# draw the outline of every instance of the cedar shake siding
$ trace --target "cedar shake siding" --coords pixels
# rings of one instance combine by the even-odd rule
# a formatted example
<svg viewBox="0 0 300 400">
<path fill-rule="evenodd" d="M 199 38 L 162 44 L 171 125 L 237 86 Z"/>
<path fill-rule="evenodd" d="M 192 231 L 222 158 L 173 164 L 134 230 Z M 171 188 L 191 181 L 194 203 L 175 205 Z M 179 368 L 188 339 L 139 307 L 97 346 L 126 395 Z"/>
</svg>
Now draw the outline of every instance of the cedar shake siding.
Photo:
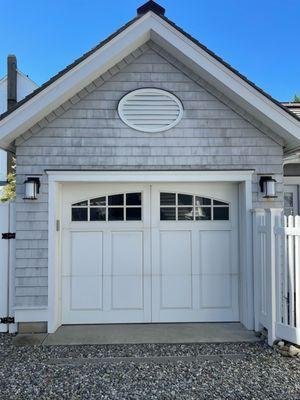
<svg viewBox="0 0 300 400">
<path fill-rule="evenodd" d="M 103 75 L 16 140 L 18 194 L 17 200 L 16 281 L 16 308 L 47 307 L 47 279 L 48 191 L 46 169 L 103 170 L 171 170 L 236 170 L 253 169 L 253 207 L 271 206 L 258 194 L 257 174 L 272 174 L 277 181 L 278 200 L 272 202 L 273 207 L 282 207 L 282 169 L 283 157 L 282 140 L 246 113 L 152 42 L 148 42 Z M 145 133 L 134 130 L 125 125 L 119 117 L 117 110 L 118 101 L 127 93 L 135 89 L 150 87 L 164 89 L 170 91 L 181 100 L 184 108 L 183 118 L 174 128 L 160 133 Z M 32 174 L 41 174 L 41 190 L 37 201 L 29 202 L 23 201 L 24 183 L 25 177 Z"/>
</svg>

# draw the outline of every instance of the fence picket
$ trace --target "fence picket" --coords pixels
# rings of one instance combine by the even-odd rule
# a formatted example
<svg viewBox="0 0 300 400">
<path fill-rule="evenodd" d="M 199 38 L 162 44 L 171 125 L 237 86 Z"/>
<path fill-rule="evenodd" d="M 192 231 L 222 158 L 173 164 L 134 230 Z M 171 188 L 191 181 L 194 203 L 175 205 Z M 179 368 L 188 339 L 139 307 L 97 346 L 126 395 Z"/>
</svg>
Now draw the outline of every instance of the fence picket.
<svg viewBox="0 0 300 400">
<path fill-rule="evenodd" d="M 287 235 L 284 235 L 284 248 L 283 269 L 282 273 L 283 279 L 283 291 L 281 301 L 283 306 L 282 307 L 283 312 L 282 319 L 283 324 L 287 324 L 288 322 L 288 239 Z M 288 225 L 288 221 L 286 216 L 284 216 L 284 226 L 287 227 Z"/>
<path fill-rule="evenodd" d="M 295 236 L 295 315 L 296 313 L 295 322 L 295 326 L 300 329 L 300 216 L 296 215 L 298 216 L 295 216 L 295 228 L 297 229 L 298 233 L 299 234 Z"/>
<path fill-rule="evenodd" d="M 294 260 L 295 240 L 295 236 L 289 233 L 288 238 L 288 297 L 289 319 L 288 321 L 290 326 L 295 326 L 295 303 L 294 299 L 295 289 L 295 281 L 294 264 L 295 266 Z M 288 227 L 293 229 L 294 225 L 294 217 L 289 215 L 288 220 Z"/>
</svg>

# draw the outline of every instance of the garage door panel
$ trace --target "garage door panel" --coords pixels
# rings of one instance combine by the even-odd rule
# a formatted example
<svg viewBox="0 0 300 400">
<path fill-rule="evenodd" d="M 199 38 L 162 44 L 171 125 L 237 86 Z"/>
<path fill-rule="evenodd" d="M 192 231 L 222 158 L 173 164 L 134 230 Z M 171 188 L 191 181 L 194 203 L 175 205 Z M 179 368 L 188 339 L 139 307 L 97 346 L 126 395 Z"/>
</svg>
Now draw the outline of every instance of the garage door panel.
<svg viewBox="0 0 300 400">
<path fill-rule="evenodd" d="M 164 308 L 192 308 L 192 285 L 191 232 L 189 231 L 160 231 L 160 277 L 161 307 Z"/>
<path fill-rule="evenodd" d="M 144 289 L 143 291 L 144 275 L 143 248 L 143 232 L 139 231 L 125 231 L 120 232 L 111 232 L 111 256 L 112 264 L 111 268 L 112 276 L 111 281 L 112 309 L 143 309 L 143 305 Z"/>
<path fill-rule="evenodd" d="M 151 199 L 151 212 L 155 229 L 152 230 L 152 250 L 153 270 L 159 262 L 160 282 L 153 276 L 153 292 L 160 300 L 153 301 L 152 321 L 159 322 L 218 321 L 235 321 L 239 319 L 238 304 L 237 219 L 237 187 L 233 185 L 219 184 L 170 184 L 153 184 Z M 226 213 L 217 213 L 224 208 Z M 166 210 L 174 214 L 166 214 Z"/>
<path fill-rule="evenodd" d="M 111 232 L 111 250 L 112 268 L 112 272 L 113 276 L 119 275 L 124 276 L 128 275 L 130 276 L 143 275 L 143 233 L 139 231 L 136 232 L 132 231 L 125 231 L 120 232 Z"/>
<path fill-rule="evenodd" d="M 124 310 L 133 309 L 143 309 L 143 299 L 144 295 L 143 284 L 143 276 L 112 276 L 112 309 Z"/>
<path fill-rule="evenodd" d="M 161 309 L 170 309 L 174 308 L 179 309 L 192 309 L 192 276 L 174 275 L 161 276 Z"/>
<path fill-rule="evenodd" d="M 71 270 L 72 276 L 80 275 L 83 276 L 89 276 L 102 275 L 102 232 L 71 232 Z"/>
<path fill-rule="evenodd" d="M 102 297 L 103 293 L 102 286 L 102 276 L 90 276 L 88 277 L 79 276 L 75 277 L 72 277 L 71 284 L 71 299 L 70 310 L 102 310 Z"/>
<path fill-rule="evenodd" d="M 200 244 L 199 248 L 200 252 L 200 259 L 201 273 L 204 274 L 216 275 L 221 274 L 230 274 L 232 267 L 231 244 L 231 231 L 200 231 Z"/>
<path fill-rule="evenodd" d="M 71 310 L 85 310 L 96 309 L 101 310 L 103 301 L 103 277 L 102 279 L 103 269 L 102 232 L 71 232 L 71 267 L 70 286 L 69 301 Z"/>
<path fill-rule="evenodd" d="M 191 254 L 191 231 L 160 231 L 160 269 L 162 275 L 173 275 L 184 276 L 192 273 Z"/>
<path fill-rule="evenodd" d="M 202 275 L 200 279 L 201 279 L 200 288 L 200 296 L 201 298 L 200 307 L 207 308 L 232 308 L 232 278 L 230 275 L 220 274 L 214 274 L 212 275 Z"/>
</svg>

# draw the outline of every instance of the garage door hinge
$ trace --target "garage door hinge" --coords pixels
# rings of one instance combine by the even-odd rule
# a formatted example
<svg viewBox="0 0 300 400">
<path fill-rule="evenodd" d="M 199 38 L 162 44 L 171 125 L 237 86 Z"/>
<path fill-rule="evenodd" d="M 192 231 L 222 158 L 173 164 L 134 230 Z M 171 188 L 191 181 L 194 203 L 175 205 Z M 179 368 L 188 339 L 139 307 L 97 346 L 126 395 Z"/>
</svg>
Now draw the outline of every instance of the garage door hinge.
<svg viewBox="0 0 300 400">
<path fill-rule="evenodd" d="M 10 232 L 5 232 L 7 233 L 2 233 L 2 239 L 7 239 L 7 240 L 11 239 L 15 239 L 15 235 L 17 234 Z"/>
<path fill-rule="evenodd" d="M 15 321 L 14 317 L 4 317 L 0 318 L 0 323 L 3 324 L 11 324 L 15 323 Z"/>
</svg>

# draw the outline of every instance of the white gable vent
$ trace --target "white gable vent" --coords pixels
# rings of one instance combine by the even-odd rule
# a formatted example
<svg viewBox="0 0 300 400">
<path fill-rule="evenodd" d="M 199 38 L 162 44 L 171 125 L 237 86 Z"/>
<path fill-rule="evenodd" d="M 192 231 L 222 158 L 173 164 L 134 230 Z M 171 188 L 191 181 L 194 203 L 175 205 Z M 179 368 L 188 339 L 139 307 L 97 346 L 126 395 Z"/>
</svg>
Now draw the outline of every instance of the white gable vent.
<svg viewBox="0 0 300 400">
<path fill-rule="evenodd" d="M 123 122 L 134 129 L 145 132 L 159 132 L 164 131 L 173 127 L 181 120 L 183 112 L 183 106 L 179 99 L 169 92 L 159 89 L 149 88 L 147 89 L 140 89 L 130 92 L 121 99 L 118 106 L 118 113 Z"/>
</svg>

